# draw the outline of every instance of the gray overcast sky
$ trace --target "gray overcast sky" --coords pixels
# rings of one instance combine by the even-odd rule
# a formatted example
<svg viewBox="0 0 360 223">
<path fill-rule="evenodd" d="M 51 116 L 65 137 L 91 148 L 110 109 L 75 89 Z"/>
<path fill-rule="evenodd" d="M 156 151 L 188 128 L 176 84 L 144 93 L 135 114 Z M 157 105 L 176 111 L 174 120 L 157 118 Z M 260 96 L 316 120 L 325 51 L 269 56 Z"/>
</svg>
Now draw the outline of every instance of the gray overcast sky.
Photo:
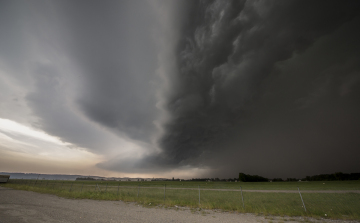
<svg viewBox="0 0 360 223">
<path fill-rule="evenodd" d="M 302 177 L 315 174 L 339 172 L 360 172 L 358 161 L 360 154 L 360 58 L 360 1 L 354 1 L 168 1 L 162 0 L 140 1 L 20 1 L 0 0 L 0 171 L 27 172 L 93 174 L 110 176 L 215 177 L 237 177 L 239 172 L 262 175 L 268 177 Z"/>
</svg>

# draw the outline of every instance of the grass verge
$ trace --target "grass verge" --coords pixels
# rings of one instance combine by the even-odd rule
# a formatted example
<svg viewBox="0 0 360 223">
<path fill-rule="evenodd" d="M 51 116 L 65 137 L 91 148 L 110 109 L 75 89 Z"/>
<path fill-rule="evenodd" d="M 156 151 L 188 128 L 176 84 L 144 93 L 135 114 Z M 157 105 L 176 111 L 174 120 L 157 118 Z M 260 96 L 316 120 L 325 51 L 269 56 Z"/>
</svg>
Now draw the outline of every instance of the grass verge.
<svg viewBox="0 0 360 223">
<path fill-rule="evenodd" d="M 360 220 L 360 194 L 352 193 L 334 194 L 336 193 L 302 193 L 304 201 L 307 211 L 305 212 L 300 196 L 296 193 L 269 193 L 243 192 L 244 205 L 243 207 L 241 193 L 237 191 L 224 191 L 200 190 L 200 205 L 199 202 L 199 190 L 184 190 L 170 189 L 185 185 L 173 184 L 170 188 L 167 181 L 167 191 L 160 182 L 141 184 L 127 183 L 116 183 L 96 184 L 96 182 L 46 181 L 12 181 L 6 184 L 2 185 L 8 187 L 21 190 L 25 190 L 56 195 L 61 197 L 79 199 L 112 200 L 120 200 L 130 202 L 136 202 L 143 205 L 152 207 L 160 205 L 171 206 L 181 206 L 193 208 L 212 209 L 220 209 L 224 211 L 234 211 L 242 213 L 253 213 L 265 215 L 288 216 L 305 216 L 307 217 L 352 220 Z M 252 187 L 257 187 L 263 189 L 263 185 L 257 185 L 252 182 Z M 285 183 L 283 187 L 277 186 L 277 189 L 285 189 L 289 186 Z M 197 185 L 193 183 L 185 186 L 185 188 Z M 346 188 L 343 184 L 340 188 Z M 153 188 L 145 188 L 149 186 Z"/>
</svg>

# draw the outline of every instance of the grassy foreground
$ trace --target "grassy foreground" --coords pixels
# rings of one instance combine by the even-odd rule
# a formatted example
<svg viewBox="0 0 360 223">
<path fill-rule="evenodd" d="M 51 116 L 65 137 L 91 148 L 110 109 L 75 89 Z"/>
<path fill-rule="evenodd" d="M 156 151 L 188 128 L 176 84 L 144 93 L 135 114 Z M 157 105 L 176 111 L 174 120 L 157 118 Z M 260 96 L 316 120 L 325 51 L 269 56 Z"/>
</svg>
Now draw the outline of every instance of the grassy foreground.
<svg viewBox="0 0 360 223">
<path fill-rule="evenodd" d="M 173 182 L 169 181 L 163 182 L 128 182 L 60 181 L 11 180 L 9 183 L 0 185 L 12 188 L 52 194 L 66 198 L 129 201 L 149 206 L 165 205 L 166 206 L 184 206 L 192 208 L 215 209 L 221 209 L 225 211 L 233 211 L 245 213 L 254 213 L 266 215 L 291 216 L 305 216 L 309 217 L 339 219 L 360 220 L 360 194 L 352 193 L 344 193 L 340 194 L 332 193 L 306 193 L 306 190 L 360 190 L 360 181 L 328 182 L 306 182 L 252 183 L 192 182 Z M 298 185 L 303 192 L 302 195 L 307 211 L 305 212 L 302 202 L 298 193 L 271 193 L 243 192 L 244 205 L 243 207 L 241 191 L 226 191 L 200 190 L 200 205 L 199 202 L 199 190 L 175 189 L 176 188 L 188 188 L 213 189 L 237 189 L 241 186 L 244 190 L 249 189 L 276 190 L 297 190 Z"/>
</svg>

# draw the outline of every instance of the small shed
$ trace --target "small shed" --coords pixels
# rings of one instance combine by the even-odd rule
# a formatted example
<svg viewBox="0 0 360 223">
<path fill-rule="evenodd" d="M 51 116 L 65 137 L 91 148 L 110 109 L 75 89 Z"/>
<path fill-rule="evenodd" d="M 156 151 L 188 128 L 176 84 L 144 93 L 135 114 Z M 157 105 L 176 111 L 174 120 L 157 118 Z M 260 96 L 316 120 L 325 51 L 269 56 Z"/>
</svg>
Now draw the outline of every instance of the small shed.
<svg viewBox="0 0 360 223">
<path fill-rule="evenodd" d="M 0 183 L 5 183 L 9 180 L 10 176 L 11 175 L 0 175 Z"/>
</svg>

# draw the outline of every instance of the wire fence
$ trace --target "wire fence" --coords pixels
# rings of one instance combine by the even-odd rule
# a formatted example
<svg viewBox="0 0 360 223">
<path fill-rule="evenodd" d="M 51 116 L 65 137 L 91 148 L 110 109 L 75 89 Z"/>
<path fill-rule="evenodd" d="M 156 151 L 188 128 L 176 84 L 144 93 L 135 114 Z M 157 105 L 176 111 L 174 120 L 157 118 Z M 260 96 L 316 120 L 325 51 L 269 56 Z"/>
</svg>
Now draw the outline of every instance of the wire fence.
<svg viewBox="0 0 360 223">
<path fill-rule="evenodd" d="M 236 189 L 234 186 L 227 188 L 223 187 L 219 188 L 212 186 L 198 185 L 194 188 L 194 183 L 186 185 L 168 185 L 156 182 L 149 184 L 141 184 L 135 185 L 135 182 L 109 182 L 83 181 L 62 181 L 40 180 L 22 180 L 10 179 L 9 186 L 15 188 L 55 194 L 66 197 L 111 200 L 134 201 L 146 205 L 163 205 L 179 207 L 183 206 L 210 209 L 218 209 L 242 212 L 247 212 L 277 215 L 300 216 L 316 216 L 346 219 L 360 219 L 360 193 L 355 191 L 336 193 L 326 193 L 303 191 L 298 187 L 291 191 L 287 190 L 274 192 L 273 190 L 264 191 L 260 192 L 247 190 L 243 190 L 240 184 Z"/>
</svg>

